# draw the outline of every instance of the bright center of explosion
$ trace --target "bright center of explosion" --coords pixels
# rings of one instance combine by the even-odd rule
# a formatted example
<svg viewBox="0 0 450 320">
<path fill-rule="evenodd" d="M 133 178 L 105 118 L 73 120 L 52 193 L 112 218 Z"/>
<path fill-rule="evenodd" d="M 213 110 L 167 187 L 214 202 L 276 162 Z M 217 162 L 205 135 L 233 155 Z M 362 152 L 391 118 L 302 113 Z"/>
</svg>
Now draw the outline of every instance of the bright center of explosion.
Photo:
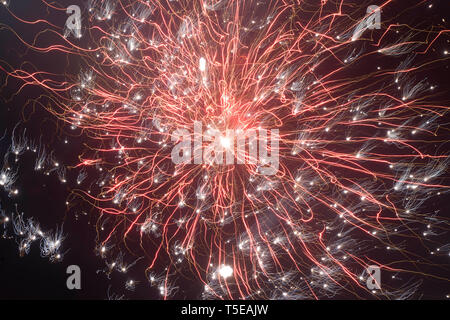
<svg viewBox="0 0 450 320">
<path fill-rule="evenodd" d="M 231 145 L 231 141 L 229 137 L 223 137 L 223 135 L 220 139 L 220 142 L 222 146 L 223 147 L 227 149 L 229 149 Z"/>
<path fill-rule="evenodd" d="M 219 268 L 218 272 L 221 277 L 225 279 L 231 277 L 233 273 L 233 268 L 227 265 L 224 265 Z"/>
</svg>

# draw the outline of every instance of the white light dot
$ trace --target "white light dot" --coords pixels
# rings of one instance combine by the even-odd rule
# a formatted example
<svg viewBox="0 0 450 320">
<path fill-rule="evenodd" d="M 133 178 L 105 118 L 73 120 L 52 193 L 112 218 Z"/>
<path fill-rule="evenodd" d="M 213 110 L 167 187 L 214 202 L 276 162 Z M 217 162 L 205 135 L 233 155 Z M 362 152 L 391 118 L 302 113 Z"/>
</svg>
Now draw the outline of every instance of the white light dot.
<svg viewBox="0 0 450 320">
<path fill-rule="evenodd" d="M 231 276 L 232 276 L 233 272 L 233 268 L 227 265 L 222 265 L 219 269 L 218 271 L 219 275 L 225 279 Z"/>
</svg>

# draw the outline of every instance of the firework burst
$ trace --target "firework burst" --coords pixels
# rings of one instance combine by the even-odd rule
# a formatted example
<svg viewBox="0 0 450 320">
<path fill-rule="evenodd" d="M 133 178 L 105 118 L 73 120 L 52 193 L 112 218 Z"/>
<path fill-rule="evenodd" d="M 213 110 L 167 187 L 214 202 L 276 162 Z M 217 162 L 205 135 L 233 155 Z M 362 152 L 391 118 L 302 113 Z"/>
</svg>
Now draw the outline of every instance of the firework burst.
<svg viewBox="0 0 450 320">
<path fill-rule="evenodd" d="M 447 221 L 424 207 L 429 199 L 449 189 L 442 177 L 447 172 L 448 158 L 440 129 L 449 106 L 439 102 L 439 84 L 425 78 L 426 70 L 437 61 L 430 56 L 431 47 L 449 33 L 444 27 L 424 30 L 394 23 L 396 16 L 382 19 L 381 30 L 367 27 L 374 12 L 365 10 L 371 3 L 348 3 L 344 1 L 197 1 L 90 1 L 82 11 L 82 28 L 76 32 L 58 27 L 46 20 L 23 22 L 44 26 L 40 31 L 58 35 L 53 45 L 40 45 L 38 33 L 32 42 L 22 40 L 29 48 L 47 55 L 64 53 L 79 63 L 79 73 L 54 74 L 25 67 L 16 70 L 2 63 L 0 67 L 8 76 L 21 79 L 24 86 L 40 86 L 48 94 L 35 100 L 74 132 L 81 132 L 86 147 L 71 170 L 80 170 L 69 203 L 81 197 L 98 217 L 98 254 L 106 260 L 106 273 L 125 272 L 138 261 L 145 261 L 148 281 L 157 288 L 164 299 L 176 293 L 179 274 L 201 281 L 204 298 L 312 299 L 338 296 L 341 291 L 360 297 L 410 298 L 421 281 L 403 282 L 402 289 L 385 286 L 373 292 L 366 287 L 367 267 L 375 264 L 394 279 L 397 274 L 418 273 L 410 245 L 421 242 L 427 252 L 439 248 L 439 254 L 449 254 L 441 244 L 425 244 L 430 237 L 446 231 Z M 268 165 L 250 153 L 251 143 L 258 144 L 258 153 L 276 154 L 279 160 L 273 175 L 262 174 Z M 66 182 L 66 168 L 49 159 L 44 150 L 37 151 L 36 171 L 50 162 L 62 183 Z M 177 129 L 189 133 L 189 148 L 182 150 L 189 160 L 175 165 L 172 152 L 181 141 Z M 259 135 L 252 140 L 249 133 L 265 131 L 280 132 L 276 144 L 263 143 L 267 137 Z M 18 157 L 29 144 L 17 135 L 10 150 Z M 14 174 L 10 170 L 0 175 L 0 183 L 8 192 L 14 183 Z M 390 0 L 377 7 L 384 17 L 397 10 Z M 242 156 L 237 150 L 238 138 L 249 138 L 249 151 Z M 142 257 L 127 265 L 122 252 L 129 252 Z M 51 12 L 65 13 L 66 8 L 43 1 Z M 133 291 L 139 281 L 128 279 L 124 287 Z M 205 156 L 212 145 L 222 148 L 211 157 Z M 52 255 L 51 241 L 42 243 L 48 256 Z M 231 164 L 223 160 L 226 154 L 235 159 Z M 448 59 L 443 49 L 439 59 Z"/>
</svg>

